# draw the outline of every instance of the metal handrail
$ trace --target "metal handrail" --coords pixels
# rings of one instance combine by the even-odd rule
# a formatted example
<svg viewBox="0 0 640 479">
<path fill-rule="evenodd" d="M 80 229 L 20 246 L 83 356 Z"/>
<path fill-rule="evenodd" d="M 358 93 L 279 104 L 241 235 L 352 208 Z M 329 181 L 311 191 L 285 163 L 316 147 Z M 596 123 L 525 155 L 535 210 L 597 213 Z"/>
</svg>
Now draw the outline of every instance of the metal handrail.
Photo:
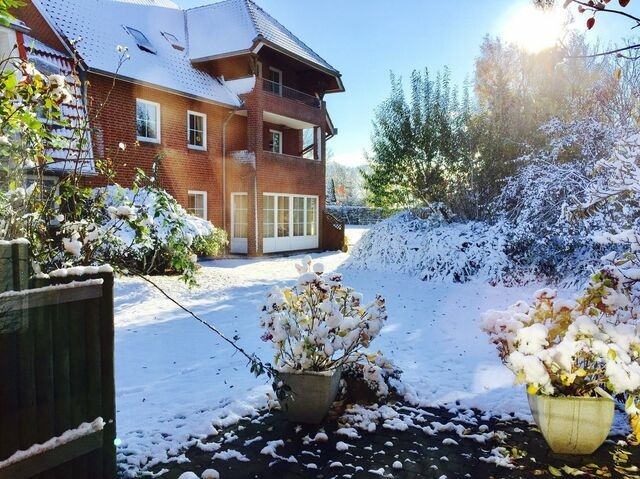
<svg viewBox="0 0 640 479">
<path fill-rule="evenodd" d="M 263 79 L 263 90 L 269 93 L 303 103 L 314 108 L 321 108 L 321 102 L 319 98 L 302 92 L 267 79 Z"/>
</svg>

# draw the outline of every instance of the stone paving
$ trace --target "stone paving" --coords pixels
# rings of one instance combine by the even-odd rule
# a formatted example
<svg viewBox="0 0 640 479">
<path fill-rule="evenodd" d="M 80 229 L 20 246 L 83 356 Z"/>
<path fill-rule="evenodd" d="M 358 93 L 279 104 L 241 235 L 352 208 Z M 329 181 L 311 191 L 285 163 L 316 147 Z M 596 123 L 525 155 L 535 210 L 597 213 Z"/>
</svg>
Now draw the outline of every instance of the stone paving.
<svg viewBox="0 0 640 479">
<path fill-rule="evenodd" d="M 171 463 L 155 468 L 154 473 L 165 469 L 162 479 L 178 479 L 183 472 L 192 471 L 199 479 L 205 470 L 214 468 L 221 479 L 272 478 L 407 478 L 511 478 L 554 477 L 580 475 L 584 477 L 640 478 L 640 448 L 623 445 L 623 437 L 610 439 L 592 456 L 561 456 L 550 453 L 541 435 L 534 426 L 516 419 L 487 417 L 476 411 L 438 408 L 417 409 L 400 401 L 386 406 L 356 407 L 341 415 L 333 414 L 320 426 L 298 425 L 287 422 L 279 411 L 264 411 L 254 418 L 246 418 L 186 451 L 181 464 Z"/>
</svg>

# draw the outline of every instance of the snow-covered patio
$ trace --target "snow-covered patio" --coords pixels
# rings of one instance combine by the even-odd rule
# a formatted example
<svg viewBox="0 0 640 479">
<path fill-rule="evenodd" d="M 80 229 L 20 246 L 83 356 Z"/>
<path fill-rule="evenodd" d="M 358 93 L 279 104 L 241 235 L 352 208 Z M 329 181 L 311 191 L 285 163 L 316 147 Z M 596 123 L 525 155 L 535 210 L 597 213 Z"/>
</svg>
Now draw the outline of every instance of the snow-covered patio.
<svg viewBox="0 0 640 479">
<path fill-rule="evenodd" d="M 195 442 L 194 437 L 204 437 L 267 404 L 271 386 L 262 378 L 256 379 L 249 373 L 245 360 L 211 332 L 180 310 L 150 285 L 139 279 L 118 279 L 116 290 L 116 337 L 117 425 L 121 455 L 134 470 L 167 460 L 183 447 Z M 409 391 L 406 397 L 414 404 L 431 405 L 460 401 L 464 407 L 474 407 L 496 414 L 513 412 L 525 418 L 529 415 L 525 395 L 514 389 L 511 375 L 500 363 L 492 346 L 477 325 L 481 312 L 491 308 L 502 308 L 521 298 L 530 297 L 536 286 L 521 288 L 494 287 L 482 282 L 459 284 L 430 283 L 399 274 L 356 270 L 348 267 L 349 254 L 344 253 L 313 254 L 314 260 L 325 264 L 326 271 L 340 270 L 344 275 L 345 283 L 362 292 L 366 301 L 379 291 L 387 300 L 389 320 L 373 347 L 381 350 L 401 368 Z M 176 278 L 161 277 L 154 280 L 173 297 L 205 319 L 216 325 L 230 337 L 236 337 L 244 349 L 270 362 L 273 352 L 270 344 L 261 342 L 258 324 L 258 306 L 271 286 L 291 283 L 297 274 L 294 266 L 302 256 L 284 258 L 265 258 L 253 260 L 225 260 L 203 263 L 197 288 L 190 290 Z"/>
</svg>

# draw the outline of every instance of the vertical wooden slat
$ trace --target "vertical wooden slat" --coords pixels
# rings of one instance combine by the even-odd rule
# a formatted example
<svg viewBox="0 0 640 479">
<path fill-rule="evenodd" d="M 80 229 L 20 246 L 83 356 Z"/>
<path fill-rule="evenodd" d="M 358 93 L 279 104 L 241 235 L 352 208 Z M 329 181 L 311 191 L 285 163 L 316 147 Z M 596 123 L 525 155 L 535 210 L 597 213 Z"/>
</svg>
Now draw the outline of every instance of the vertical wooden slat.
<svg viewBox="0 0 640 479">
<path fill-rule="evenodd" d="M 21 449 L 28 448 L 38 440 L 38 430 L 37 423 L 38 419 L 36 386 L 35 327 L 32 316 L 35 312 L 34 308 L 13 313 L 22 316 L 21 320 L 22 326 L 17 335 L 19 356 L 18 372 L 19 392 L 19 402 L 20 406 L 18 412 L 21 444 Z"/>
<path fill-rule="evenodd" d="M 12 245 L 13 263 L 13 289 L 17 291 L 28 289 L 29 273 L 29 244 L 25 242 L 26 243 L 15 243 Z"/>
<path fill-rule="evenodd" d="M 89 418 L 87 412 L 88 406 L 87 383 L 85 331 L 85 323 L 91 299 L 79 302 L 66 304 L 63 310 L 68 320 L 69 343 L 70 389 L 71 405 L 71 424 L 75 427 L 80 424 L 95 419 L 95 417 Z M 86 457 L 82 456 L 72 462 L 73 479 L 86 479 L 87 465 Z"/>
<path fill-rule="evenodd" d="M 12 245 L 9 243 L 0 243 L 0 293 L 7 291 L 13 290 L 13 260 Z"/>
<path fill-rule="evenodd" d="M 54 386 L 53 353 L 52 330 L 51 318 L 49 314 L 51 307 L 42 307 L 34 310 L 33 318 L 35 333 L 35 361 L 37 366 L 36 373 L 36 395 L 38 407 L 38 442 L 42 443 L 55 435 L 55 429 Z"/>
<path fill-rule="evenodd" d="M 59 435 L 69 429 L 77 426 L 77 424 L 72 424 L 71 417 L 72 404 L 70 382 L 70 361 L 69 320 L 67 314 L 62 314 L 66 308 L 60 308 L 60 306 L 51 306 L 52 337 L 53 347 L 54 395 L 54 411 L 55 435 Z M 72 468 L 68 463 L 55 468 L 55 476 L 59 479 L 67 479 L 72 478 Z"/>
<path fill-rule="evenodd" d="M 116 415 L 115 392 L 114 361 L 114 331 L 113 298 L 113 274 L 106 273 L 99 276 L 103 279 L 103 295 L 100 302 L 100 324 L 101 346 L 102 384 L 102 401 L 103 409 L 102 416 L 106 423 L 104 434 L 103 457 L 103 479 L 110 479 L 116 476 L 116 450 L 114 442 L 116 435 Z"/>
<path fill-rule="evenodd" d="M 88 305 L 86 320 L 85 336 L 86 350 L 87 396 L 88 400 L 87 409 L 88 420 L 92 420 L 102 415 L 103 406 L 102 403 L 102 391 L 101 387 L 102 381 L 101 356 L 100 325 L 100 300 L 92 300 Z M 99 479 L 103 477 L 103 460 L 101 450 L 89 454 L 87 460 L 87 477 L 91 479 L 95 478 Z"/>
<path fill-rule="evenodd" d="M 5 459 L 19 449 L 19 437 L 18 409 L 19 405 L 18 398 L 18 374 L 19 356 L 17 336 L 15 331 L 3 331 L 0 324 L 0 460 Z M 8 318 L 8 314 L 0 314 L 0 323 Z"/>
</svg>

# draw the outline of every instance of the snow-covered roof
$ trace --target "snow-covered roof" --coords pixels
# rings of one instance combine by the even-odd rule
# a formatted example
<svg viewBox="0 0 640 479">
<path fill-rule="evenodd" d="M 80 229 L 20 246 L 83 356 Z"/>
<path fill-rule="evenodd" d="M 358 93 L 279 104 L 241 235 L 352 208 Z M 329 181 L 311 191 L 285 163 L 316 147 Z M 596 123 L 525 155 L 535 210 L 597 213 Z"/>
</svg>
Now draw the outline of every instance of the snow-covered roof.
<svg viewBox="0 0 640 479">
<path fill-rule="evenodd" d="M 222 2 L 186 10 L 187 26 L 189 33 L 191 59 L 195 61 L 227 56 L 234 53 L 249 52 L 260 40 L 264 40 L 272 46 L 280 49 L 333 74 L 338 74 L 337 70 L 333 67 L 275 19 L 257 5 L 250 0 L 226 0 Z M 215 35 L 213 42 L 211 36 Z"/>
<path fill-rule="evenodd" d="M 59 148 L 47 152 L 54 161 L 46 166 L 48 170 L 62 172 L 72 169 L 86 174 L 95 173 L 88 123 L 81 87 L 74 75 L 72 58 L 24 34 L 24 44 L 26 51 L 27 60 L 33 63 L 40 72 L 47 75 L 54 74 L 59 74 L 65 77 L 71 96 L 70 101 L 66 101 L 60 105 L 61 115 L 69 124 L 51 124 L 50 128 L 55 135 L 65 139 L 65 143 Z"/>
<path fill-rule="evenodd" d="M 240 99 L 213 76 L 193 65 L 189 57 L 184 12 L 167 0 L 32 0 L 53 25 L 56 30 L 70 41 L 81 39 L 74 44 L 79 56 L 91 71 L 113 75 L 189 96 L 235 107 L 242 105 Z M 155 54 L 139 49 L 133 36 L 123 28 L 130 27 L 143 33 L 156 50 Z M 186 50 L 178 50 L 163 36 L 162 31 L 171 34 L 184 46 Z M 118 45 L 127 46 L 130 59 L 119 65 Z"/>
</svg>

